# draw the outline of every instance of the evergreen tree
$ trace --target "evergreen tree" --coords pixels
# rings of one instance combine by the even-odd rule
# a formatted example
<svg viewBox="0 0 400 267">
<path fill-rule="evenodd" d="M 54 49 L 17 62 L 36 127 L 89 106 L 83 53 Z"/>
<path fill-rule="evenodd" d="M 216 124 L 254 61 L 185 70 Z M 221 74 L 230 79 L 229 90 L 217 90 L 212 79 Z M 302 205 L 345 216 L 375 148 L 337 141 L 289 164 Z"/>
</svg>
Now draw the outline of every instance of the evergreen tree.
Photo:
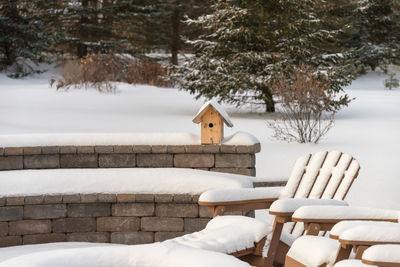
<svg viewBox="0 0 400 267">
<path fill-rule="evenodd" d="M 325 44 L 334 40 L 339 29 L 331 30 L 323 28 L 320 19 L 314 11 L 315 1 L 281 0 L 260 1 L 232 1 L 220 2 L 212 7 L 216 10 L 211 14 L 202 16 L 197 19 L 187 21 L 188 24 L 204 28 L 204 33 L 196 40 L 188 41 L 193 46 L 195 55 L 183 67 L 179 68 L 177 76 L 181 79 L 181 87 L 200 97 L 203 96 L 207 98 L 217 97 L 219 101 L 224 101 L 239 105 L 246 103 L 265 104 L 267 113 L 276 110 L 271 88 L 274 82 L 281 73 L 289 73 L 302 64 L 313 67 L 317 74 L 327 76 L 330 83 L 330 89 L 339 92 L 341 88 L 352 80 L 352 64 L 349 63 L 347 54 L 343 53 L 328 54 Z M 349 102 L 348 95 L 342 95 L 340 99 L 333 104 L 332 109 L 337 109 Z"/>
<path fill-rule="evenodd" d="M 34 12 L 37 6 L 43 2 L 39 0 L 34 2 L 18 0 L 4 0 L 0 2 L 0 70 L 6 70 L 10 71 L 10 76 L 15 77 L 24 76 L 36 71 L 34 65 L 47 60 L 45 52 L 50 52 L 49 47 L 51 47 L 52 37 L 52 32 L 45 30 L 43 19 Z"/>
<path fill-rule="evenodd" d="M 357 42 L 354 47 L 356 51 L 355 56 L 363 67 L 369 67 L 374 70 L 377 67 L 382 67 L 385 71 L 388 64 L 400 64 L 400 2 L 396 0 L 361 0 L 357 9 L 355 17 L 358 24 L 357 27 L 359 31 Z"/>
</svg>

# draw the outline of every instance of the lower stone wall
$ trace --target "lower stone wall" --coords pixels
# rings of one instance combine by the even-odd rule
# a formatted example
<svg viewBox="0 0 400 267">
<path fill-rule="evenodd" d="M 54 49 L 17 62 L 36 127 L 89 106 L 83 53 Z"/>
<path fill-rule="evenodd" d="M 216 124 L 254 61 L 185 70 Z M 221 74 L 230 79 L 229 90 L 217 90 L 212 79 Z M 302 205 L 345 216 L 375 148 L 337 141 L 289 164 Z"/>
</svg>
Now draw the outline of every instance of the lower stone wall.
<svg viewBox="0 0 400 267">
<path fill-rule="evenodd" d="M 69 241 L 117 243 L 122 244 L 143 244 L 161 241 L 185 234 L 204 229 L 212 215 L 206 207 L 197 205 L 198 196 L 185 195 L 119 194 L 100 194 L 78 195 L 55 195 L 0 198 L 0 247 L 28 244 Z"/>
</svg>

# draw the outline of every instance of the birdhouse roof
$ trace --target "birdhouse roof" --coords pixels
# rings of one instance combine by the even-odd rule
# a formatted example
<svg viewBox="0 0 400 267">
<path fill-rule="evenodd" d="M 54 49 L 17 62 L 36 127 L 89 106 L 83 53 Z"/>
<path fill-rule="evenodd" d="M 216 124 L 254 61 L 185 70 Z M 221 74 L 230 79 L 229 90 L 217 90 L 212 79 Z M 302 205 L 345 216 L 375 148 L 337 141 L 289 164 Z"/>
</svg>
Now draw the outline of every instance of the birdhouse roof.
<svg viewBox="0 0 400 267">
<path fill-rule="evenodd" d="M 223 109 L 221 105 L 220 105 L 216 102 L 212 100 L 211 100 L 207 102 L 200 108 L 200 109 L 193 120 L 194 123 L 200 123 L 203 116 L 210 108 L 214 109 L 222 118 L 225 123 L 228 127 L 233 127 L 233 124 L 229 116 L 225 110 Z"/>
</svg>

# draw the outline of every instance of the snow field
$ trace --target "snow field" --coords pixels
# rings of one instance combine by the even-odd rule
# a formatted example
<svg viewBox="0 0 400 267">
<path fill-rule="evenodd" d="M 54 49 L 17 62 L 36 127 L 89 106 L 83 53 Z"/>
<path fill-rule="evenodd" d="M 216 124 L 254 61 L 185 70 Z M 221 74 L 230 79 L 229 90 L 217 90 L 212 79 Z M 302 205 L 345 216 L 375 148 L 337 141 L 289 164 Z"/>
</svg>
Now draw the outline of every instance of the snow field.
<svg viewBox="0 0 400 267">
<path fill-rule="evenodd" d="M 336 117 L 336 124 L 320 144 L 303 144 L 279 142 L 271 139 L 272 133 L 266 125 L 265 120 L 272 119 L 271 115 L 248 112 L 257 109 L 250 106 L 240 109 L 227 105 L 223 105 L 235 125 L 233 128 L 225 127 L 225 135 L 229 136 L 239 131 L 249 132 L 261 141 L 261 152 L 257 154 L 257 180 L 262 178 L 284 180 L 289 174 L 296 159 L 305 154 L 325 150 L 336 150 L 351 154 L 360 162 L 361 170 L 346 199 L 350 205 L 400 209 L 398 190 L 400 186 L 400 167 L 398 153 L 400 146 L 398 139 L 400 135 L 400 90 L 384 90 L 383 81 L 386 77 L 383 73 L 375 72 L 359 77 L 347 90 L 348 95 L 356 98 L 350 105 L 339 112 Z M 80 90 L 58 91 L 49 87 L 47 79 L 53 74 L 48 73 L 39 77 L 14 80 L 0 74 L 0 99 L 7 99 L 0 104 L 0 134 L 65 133 L 158 133 L 185 132 L 196 135 L 200 134 L 199 126 L 191 122 L 193 118 L 203 104 L 205 99 L 194 100 L 192 96 L 186 92 L 168 88 L 160 88 L 144 85 L 133 86 L 119 83 L 116 94 L 103 94 L 93 90 Z"/>
</svg>

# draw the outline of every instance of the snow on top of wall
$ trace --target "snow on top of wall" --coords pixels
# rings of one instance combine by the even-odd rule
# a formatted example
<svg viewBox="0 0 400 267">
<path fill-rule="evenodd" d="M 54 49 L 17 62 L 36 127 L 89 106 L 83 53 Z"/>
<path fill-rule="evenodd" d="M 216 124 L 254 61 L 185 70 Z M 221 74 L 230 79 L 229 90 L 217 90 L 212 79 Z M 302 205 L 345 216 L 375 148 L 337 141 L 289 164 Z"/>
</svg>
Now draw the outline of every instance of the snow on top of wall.
<svg viewBox="0 0 400 267">
<path fill-rule="evenodd" d="M 19 266 L 32 267 L 46 267 L 55 266 L 62 267 L 66 266 L 85 267 L 127 266 L 138 267 L 146 266 L 161 267 L 185 266 L 192 267 L 197 267 L 208 266 L 212 267 L 223 266 L 236 266 L 240 267 L 251 266 L 246 263 L 230 255 L 204 250 L 196 249 L 172 243 L 156 243 L 141 245 L 129 245 L 101 244 L 94 246 L 89 243 L 78 244 L 74 242 L 73 246 L 65 243 L 50 243 L 52 244 L 23 246 L 27 249 L 21 254 L 0 262 L 0 266 L 15 267 Z M 7 251 L 14 250 L 19 250 L 19 247 L 6 248 Z M 0 257 L 3 252 L 0 248 Z"/>
<path fill-rule="evenodd" d="M 52 133 L 50 134 L 28 134 L 6 135 L 0 135 L 0 147 L 18 147 L 41 146 L 84 146 L 107 145 L 199 145 L 201 142 L 200 136 L 189 133 L 61 133 Z M 253 145 L 260 142 L 253 135 L 242 132 L 238 132 L 224 139 L 223 144 L 230 145 Z"/>
<path fill-rule="evenodd" d="M 193 120 L 195 122 L 196 119 L 200 116 L 201 116 L 208 106 L 210 106 L 214 108 L 223 118 L 228 127 L 233 127 L 233 124 L 229 116 L 222 106 L 217 103 L 216 101 L 212 100 L 211 100 L 207 102 L 201 107 Z"/>
<path fill-rule="evenodd" d="M 252 179 L 246 176 L 189 169 L 171 168 L 131 168 L 127 169 L 69 169 L 35 170 L 3 171 L 0 174 L 1 185 L 0 190 L 0 196 L 28 196 L 58 194 L 80 194 L 107 193 L 162 194 L 200 194 L 207 190 L 231 188 L 248 188 L 253 187 Z"/>
<path fill-rule="evenodd" d="M 222 144 L 229 145 L 254 145 L 261 142 L 256 138 L 256 137 L 251 134 L 245 132 L 239 131 L 232 135 L 224 138 L 222 142 Z"/>
</svg>

